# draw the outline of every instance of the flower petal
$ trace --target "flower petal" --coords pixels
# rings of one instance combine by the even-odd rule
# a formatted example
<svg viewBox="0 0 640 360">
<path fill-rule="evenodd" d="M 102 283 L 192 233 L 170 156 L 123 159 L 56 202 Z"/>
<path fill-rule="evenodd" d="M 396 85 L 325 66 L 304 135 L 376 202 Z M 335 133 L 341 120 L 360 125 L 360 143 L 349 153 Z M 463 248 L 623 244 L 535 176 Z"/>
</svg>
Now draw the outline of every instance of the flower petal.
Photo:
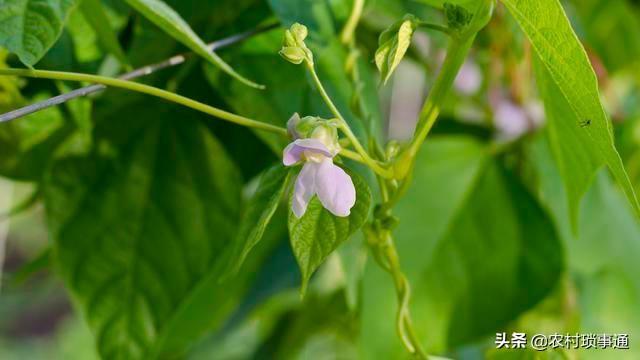
<svg viewBox="0 0 640 360">
<path fill-rule="evenodd" d="M 306 211 L 309 202 L 316 192 L 316 174 L 320 164 L 311 162 L 306 162 L 297 178 L 295 185 L 292 206 L 292 211 L 297 218 L 301 218 Z"/>
<path fill-rule="evenodd" d="M 315 185 L 318 196 L 323 206 L 334 215 L 344 217 L 349 215 L 351 208 L 355 205 L 356 197 L 355 187 L 350 176 L 341 168 L 333 164 L 333 160 L 328 158 L 317 166 Z"/>
<path fill-rule="evenodd" d="M 296 131 L 296 127 L 300 121 L 301 119 L 298 113 L 296 111 L 287 122 L 287 129 L 289 136 L 295 140 L 301 138 L 300 134 Z"/>
<path fill-rule="evenodd" d="M 329 157 L 333 157 L 333 155 L 321 141 L 314 139 L 297 139 L 286 147 L 283 152 L 283 164 L 286 166 L 291 166 L 300 161 L 303 153 L 306 151 L 313 153 L 320 154 Z"/>
</svg>

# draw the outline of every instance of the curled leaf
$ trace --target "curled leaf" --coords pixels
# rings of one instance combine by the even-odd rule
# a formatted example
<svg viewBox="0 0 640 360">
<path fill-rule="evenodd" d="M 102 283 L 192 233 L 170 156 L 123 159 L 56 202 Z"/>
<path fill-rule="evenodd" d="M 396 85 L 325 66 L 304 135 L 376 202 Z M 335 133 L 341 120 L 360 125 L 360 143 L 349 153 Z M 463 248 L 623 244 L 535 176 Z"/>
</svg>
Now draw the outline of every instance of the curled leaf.
<svg viewBox="0 0 640 360">
<path fill-rule="evenodd" d="M 375 59 L 376 65 L 381 74 L 384 83 L 386 83 L 391 76 L 393 72 L 400 63 L 410 45 L 412 37 L 418 25 L 418 19 L 414 16 L 407 13 L 403 19 L 393 24 L 379 36 L 379 46 L 375 54 Z"/>
</svg>

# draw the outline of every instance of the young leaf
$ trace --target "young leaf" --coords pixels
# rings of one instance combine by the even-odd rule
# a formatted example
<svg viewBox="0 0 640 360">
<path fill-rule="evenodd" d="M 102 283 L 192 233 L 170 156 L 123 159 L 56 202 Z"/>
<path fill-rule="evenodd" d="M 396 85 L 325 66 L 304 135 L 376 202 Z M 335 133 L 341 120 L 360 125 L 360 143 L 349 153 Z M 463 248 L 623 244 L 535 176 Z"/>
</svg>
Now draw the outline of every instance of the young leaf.
<svg viewBox="0 0 640 360">
<path fill-rule="evenodd" d="M 121 64 L 126 65 L 130 64 L 119 42 L 117 35 L 113 29 L 107 17 L 103 6 L 99 0 L 82 0 L 80 7 L 82 13 L 88 22 L 97 34 L 98 40 L 104 49 L 115 56 Z"/>
<path fill-rule="evenodd" d="M 230 258 L 228 269 L 222 278 L 237 273 L 249 253 L 257 244 L 261 240 L 265 230 L 277 208 L 287 186 L 292 172 L 281 164 L 279 164 L 267 170 L 261 177 L 257 190 L 247 204 L 240 222 L 237 236 L 235 242 L 235 250 L 233 254 Z"/>
<path fill-rule="evenodd" d="M 375 54 L 375 62 L 377 67 L 381 74 L 384 84 L 388 81 L 393 72 L 400 63 L 411 43 L 412 36 L 417 26 L 417 19 L 412 14 L 406 14 L 403 19 L 393 24 L 380 35 L 379 40 L 378 48 Z"/>
<path fill-rule="evenodd" d="M 53 45 L 61 34 L 65 22 L 69 13 L 75 4 L 75 0 L 0 0 L 0 45 L 15 53 L 24 64 L 30 67 L 37 63 Z"/>
<path fill-rule="evenodd" d="M 585 151 L 585 148 L 598 152 L 603 162 L 607 164 L 635 210 L 640 214 L 640 207 L 633 188 L 624 168 L 623 163 L 614 145 L 613 136 L 610 122 L 600 101 L 597 80 L 586 53 L 570 24 L 558 0 L 541 0 L 537 1 L 517 0 L 502 0 L 528 37 L 541 61 L 547 69 L 551 79 L 556 85 L 565 103 L 573 114 L 573 121 L 568 126 L 568 131 L 583 133 L 587 136 L 575 135 L 575 139 L 580 139 L 581 149 L 556 146 L 556 157 L 566 164 L 571 155 L 565 152 Z M 587 173 L 583 173 L 581 183 L 586 183 L 590 180 L 584 178 Z M 574 175 L 566 181 L 574 181 Z M 584 186 L 580 185 L 580 191 L 584 192 Z M 578 207 L 574 203 L 573 208 Z"/>
<path fill-rule="evenodd" d="M 247 85 L 256 88 L 263 88 L 263 86 L 247 79 L 239 74 L 216 54 L 208 49 L 207 45 L 175 11 L 164 2 L 160 0 L 126 0 L 128 4 L 138 11 L 150 21 L 155 24 L 176 40 L 180 42 L 205 59 L 216 66 L 229 75 Z"/>
<path fill-rule="evenodd" d="M 309 204 L 305 214 L 301 218 L 297 218 L 291 211 L 289 215 L 289 229 L 291 245 L 302 275 L 301 295 L 305 294 L 310 277 L 326 258 L 354 233 L 363 226 L 368 216 L 371 204 L 371 192 L 364 179 L 353 172 L 349 172 L 356 189 L 356 202 L 348 217 L 336 217 L 323 207 L 318 198 L 314 197 Z"/>
</svg>

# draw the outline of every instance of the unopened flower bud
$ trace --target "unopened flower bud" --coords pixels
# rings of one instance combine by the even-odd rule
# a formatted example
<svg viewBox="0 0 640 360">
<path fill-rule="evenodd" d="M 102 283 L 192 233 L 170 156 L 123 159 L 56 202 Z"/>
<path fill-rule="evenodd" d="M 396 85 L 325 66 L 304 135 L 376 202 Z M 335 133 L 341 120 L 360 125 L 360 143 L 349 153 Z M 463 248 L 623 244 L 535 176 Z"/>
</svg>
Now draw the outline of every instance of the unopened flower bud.
<svg viewBox="0 0 640 360">
<path fill-rule="evenodd" d="M 309 64 L 313 64 L 313 54 L 307 47 L 304 41 L 308 34 L 308 30 L 305 26 L 298 23 L 294 23 L 289 30 L 286 30 L 283 42 L 283 46 L 279 53 L 286 60 L 294 64 L 300 64 L 306 60 Z"/>
<path fill-rule="evenodd" d="M 304 50 L 298 47 L 283 47 L 279 52 L 282 57 L 286 60 L 294 64 L 301 64 L 305 60 L 306 56 Z"/>
</svg>

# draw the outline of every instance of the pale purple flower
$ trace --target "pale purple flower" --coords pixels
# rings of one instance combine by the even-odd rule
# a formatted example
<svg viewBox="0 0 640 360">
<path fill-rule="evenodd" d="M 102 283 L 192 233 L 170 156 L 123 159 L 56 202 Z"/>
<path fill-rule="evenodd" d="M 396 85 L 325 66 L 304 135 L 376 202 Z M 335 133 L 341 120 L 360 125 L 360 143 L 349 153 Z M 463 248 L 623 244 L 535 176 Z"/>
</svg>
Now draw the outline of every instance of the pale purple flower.
<svg viewBox="0 0 640 360">
<path fill-rule="evenodd" d="M 283 165 L 292 166 L 304 160 L 303 167 L 299 174 L 295 184 L 292 209 L 296 217 L 301 218 L 306 211 L 307 207 L 313 196 L 317 195 L 323 206 L 334 215 L 344 217 L 349 215 L 351 208 L 355 205 L 356 195 L 355 188 L 351 178 L 344 170 L 333 163 L 333 158 L 337 153 L 337 151 L 332 152 L 321 140 L 310 138 L 306 139 L 296 139 L 283 150 Z"/>
</svg>

